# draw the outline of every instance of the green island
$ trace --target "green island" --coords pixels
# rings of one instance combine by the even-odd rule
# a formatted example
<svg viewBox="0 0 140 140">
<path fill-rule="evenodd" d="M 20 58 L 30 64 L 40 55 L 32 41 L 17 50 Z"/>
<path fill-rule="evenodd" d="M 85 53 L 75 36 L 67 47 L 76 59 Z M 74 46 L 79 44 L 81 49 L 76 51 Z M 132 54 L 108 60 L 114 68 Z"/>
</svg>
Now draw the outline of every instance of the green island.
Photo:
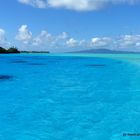
<svg viewBox="0 0 140 140">
<path fill-rule="evenodd" d="M 16 53 L 20 53 L 20 52 L 17 48 L 13 47 L 11 47 L 7 49 L 6 49 L 2 47 L 0 47 L 0 54 L 7 54 Z"/>
<path fill-rule="evenodd" d="M 0 54 L 8 54 L 21 53 L 51 53 L 48 51 L 20 51 L 15 47 L 11 47 L 7 49 L 6 49 L 2 47 L 0 47 Z"/>
<path fill-rule="evenodd" d="M 48 51 L 21 51 L 21 53 L 51 53 Z"/>
</svg>

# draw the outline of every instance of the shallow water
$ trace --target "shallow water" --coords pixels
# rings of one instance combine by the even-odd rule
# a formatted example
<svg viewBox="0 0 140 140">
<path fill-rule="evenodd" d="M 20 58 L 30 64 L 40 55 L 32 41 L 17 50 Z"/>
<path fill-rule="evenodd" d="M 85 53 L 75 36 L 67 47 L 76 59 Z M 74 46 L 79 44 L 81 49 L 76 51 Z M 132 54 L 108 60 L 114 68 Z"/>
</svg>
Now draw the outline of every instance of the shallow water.
<svg viewBox="0 0 140 140">
<path fill-rule="evenodd" d="M 21 54 L 19 55 L 0 55 L 0 80 L 0 140 L 130 140 L 132 139 L 139 140 L 140 137 L 133 136 L 123 136 L 123 133 L 140 133 L 140 69 L 139 63 L 140 57 L 136 55 L 74 55 L 70 54 L 60 55 Z"/>
</svg>

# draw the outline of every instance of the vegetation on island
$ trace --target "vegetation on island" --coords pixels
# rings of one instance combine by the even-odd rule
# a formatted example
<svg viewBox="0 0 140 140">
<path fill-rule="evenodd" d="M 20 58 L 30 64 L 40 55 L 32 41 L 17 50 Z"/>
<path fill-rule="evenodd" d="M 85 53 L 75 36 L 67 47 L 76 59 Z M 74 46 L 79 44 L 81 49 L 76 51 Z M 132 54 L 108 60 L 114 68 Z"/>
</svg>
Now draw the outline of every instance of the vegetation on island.
<svg viewBox="0 0 140 140">
<path fill-rule="evenodd" d="M 7 50 L 1 47 L 0 48 L 0 53 L 7 53 Z"/>
<path fill-rule="evenodd" d="M 6 49 L 2 47 L 0 47 L 0 54 L 7 54 L 20 53 L 51 53 L 48 51 L 20 51 L 15 47 L 11 47 L 7 49 Z"/>
<path fill-rule="evenodd" d="M 0 47 L 0 54 L 7 54 L 16 53 L 20 53 L 20 52 L 17 48 L 13 47 L 11 47 L 7 49 L 6 49 L 2 47 Z"/>
<path fill-rule="evenodd" d="M 51 53 L 48 51 L 21 51 L 21 53 Z"/>
<path fill-rule="evenodd" d="M 20 52 L 17 48 L 13 47 L 12 47 L 7 50 L 9 54 L 10 53 L 20 53 Z"/>
</svg>

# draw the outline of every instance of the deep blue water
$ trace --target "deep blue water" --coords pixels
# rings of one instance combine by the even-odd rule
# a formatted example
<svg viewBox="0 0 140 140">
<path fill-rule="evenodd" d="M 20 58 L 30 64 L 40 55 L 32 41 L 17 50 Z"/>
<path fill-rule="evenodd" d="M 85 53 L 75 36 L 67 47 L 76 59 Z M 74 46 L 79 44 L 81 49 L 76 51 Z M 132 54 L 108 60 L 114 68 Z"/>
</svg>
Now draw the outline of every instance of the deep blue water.
<svg viewBox="0 0 140 140">
<path fill-rule="evenodd" d="M 28 55 L 0 55 L 0 140 L 132 140 L 130 139 L 139 140 L 140 137 L 133 136 L 123 136 L 123 133 L 140 133 L 140 66 L 131 62 L 119 59 L 94 57 L 66 56 Z"/>
</svg>

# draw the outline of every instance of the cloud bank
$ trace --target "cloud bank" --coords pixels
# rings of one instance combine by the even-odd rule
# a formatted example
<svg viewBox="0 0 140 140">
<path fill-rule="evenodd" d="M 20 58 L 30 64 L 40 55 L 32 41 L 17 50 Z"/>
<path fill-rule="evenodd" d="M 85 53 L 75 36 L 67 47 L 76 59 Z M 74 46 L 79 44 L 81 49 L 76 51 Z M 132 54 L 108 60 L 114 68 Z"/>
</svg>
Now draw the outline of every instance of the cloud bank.
<svg viewBox="0 0 140 140">
<path fill-rule="evenodd" d="M 0 29 L 0 42 L 2 45 L 5 41 L 6 40 L 5 35 L 5 31 L 2 29 Z"/>
<path fill-rule="evenodd" d="M 104 48 L 113 50 L 132 51 L 140 51 L 140 34 L 132 35 L 124 35 L 113 37 L 107 37 L 109 36 L 101 37 L 95 36 L 91 38 L 87 39 L 77 39 L 72 36 L 70 36 L 67 32 L 63 32 L 57 35 L 54 35 L 50 33 L 46 30 L 42 30 L 38 35 L 34 36 L 32 32 L 30 30 L 27 25 L 21 25 L 17 31 L 17 33 L 14 38 L 15 38 L 15 40 L 14 44 L 10 43 L 9 42 L 6 38 L 6 34 L 5 30 L 0 28 L 0 46 L 5 47 L 9 47 L 14 45 L 20 49 L 21 50 L 32 50 L 45 51 L 43 50 L 54 52 L 75 51 L 80 50 L 95 49 L 99 49 Z"/>
<path fill-rule="evenodd" d="M 140 3 L 140 1 L 138 0 L 17 0 L 21 3 L 33 6 L 33 7 L 42 8 L 47 8 L 51 7 L 52 8 L 63 8 L 72 10 L 81 11 L 86 11 L 97 10 L 102 8 L 108 5 L 117 4 L 133 4 Z"/>
<path fill-rule="evenodd" d="M 21 41 L 26 44 L 31 40 L 32 36 L 32 34 L 28 29 L 27 25 L 22 25 L 18 30 L 18 34 L 16 35 L 16 39 L 20 41 Z"/>
<path fill-rule="evenodd" d="M 6 33 L 5 30 L 0 28 L 0 46 L 4 46 L 6 48 L 11 44 L 7 41 L 6 37 Z"/>
<path fill-rule="evenodd" d="M 37 36 L 33 36 L 32 32 L 29 30 L 27 25 L 22 25 L 18 30 L 16 37 L 16 40 L 22 45 L 20 46 L 25 46 L 27 47 L 23 49 L 28 49 L 28 47 L 34 50 L 51 50 L 56 51 L 63 50 L 67 51 L 72 50 L 91 49 L 96 49 L 103 48 L 117 50 L 125 50 L 136 51 L 140 51 L 140 35 L 125 35 L 114 37 L 95 37 L 87 39 L 77 39 L 69 35 L 67 32 L 63 32 L 57 35 L 53 35 L 46 30 L 42 30 Z"/>
</svg>

